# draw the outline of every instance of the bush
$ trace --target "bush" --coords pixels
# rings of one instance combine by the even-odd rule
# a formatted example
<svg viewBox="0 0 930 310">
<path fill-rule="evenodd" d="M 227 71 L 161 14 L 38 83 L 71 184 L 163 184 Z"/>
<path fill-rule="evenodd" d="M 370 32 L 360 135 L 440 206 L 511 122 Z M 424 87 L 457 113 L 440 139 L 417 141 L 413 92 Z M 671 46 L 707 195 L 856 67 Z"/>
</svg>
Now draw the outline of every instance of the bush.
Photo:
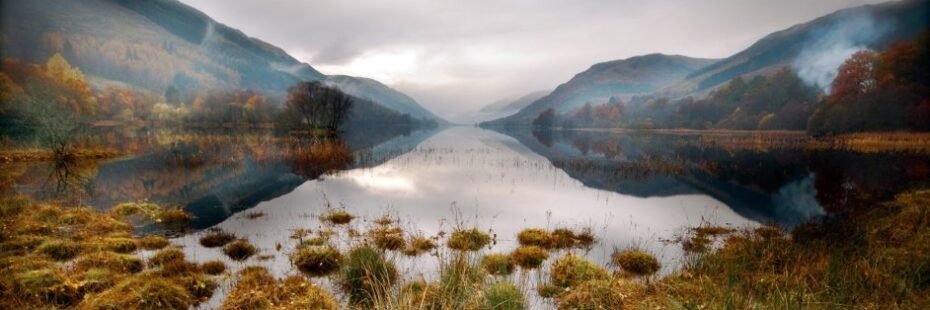
<svg viewBox="0 0 930 310">
<path fill-rule="evenodd" d="M 526 300 L 522 291 L 511 282 L 501 281 L 489 285 L 483 289 L 485 301 L 483 309 L 506 310 L 521 310 L 526 308 Z"/>
<path fill-rule="evenodd" d="M 452 233 L 447 243 L 448 247 L 455 250 L 466 251 L 476 251 L 488 245 L 492 241 L 489 235 L 477 229 L 470 229 L 468 230 L 457 230 Z"/>
<path fill-rule="evenodd" d="M 335 248 L 328 246 L 322 246 L 318 247 L 303 247 L 291 254 L 290 259 L 292 263 L 301 271 L 311 276 L 323 276 L 331 273 L 337 270 L 342 259 L 342 255 Z"/>
<path fill-rule="evenodd" d="M 609 278 L 609 274 L 606 270 L 594 263 L 579 256 L 568 254 L 558 259 L 552 263 L 550 274 L 550 283 L 560 287 L 570 287 L 575 286 L 583 282 L 593 280 L 601 280 Z"/>
<path fill-rule="evenodd" d="M 482 265 L 487 272 L 492 275 L 509 275 L 514 272 L 515 265 L 513 261 L 509 255 L 503 254 L 491 254 L 485 255 L 482 259 Z"/>
<path fill-rule="evenodd" d="M 214 275 L 222 274 L 226 270 L 227 266 L 223 261 L 217 260 L 213 260 L 202 263 L 201 268 L 205 274 Z"/>
<path fill-rule="evenodd" d="M 527 269 L 534 269 L 539 267 L 548 257 L 548 252 L 539 246 L 520 246 L 511 253 L 511 257 L 516 264 L 521 267 Z"/>
<path fill-rule="evenodd" d="M 240 239 L 226 245 L 223 249 L 223 253 L 234 260 L 238 261 L 242 261 L 247 259 L 256 253 L 257 249 L 247 241 L 243 239 Z"/>
<path fill-rule="evenodd" d="M 624 250 L 626 251 L 615 252 L 612 256 L 613 263 L 621 268 L 625 272 L 639 276 L 650 275 L 655 273 L 662 267 L 656 258 L 647 252 L 640 250 Z"/>
<path fill-rule="evenodd" d="M 350 300 L 353 304 L 370 305 L 375 298 L 386 296 L 398 277 L 395 265 L 391 262 L 387 260 L 374 248 L 367 246 L 361 246 L 350 251 L 341 270 L 341 274 L 338 281 L 341 286 L 348 295 Z"/>
<path fill-rule="evenodd" d="M 203 246 L 209 248 L 219 247 L 224 246 L 229 243 L 236 239 L 235 235 L 221 230 L 212 230 L 205 234 L 199 239 L 199 243 Z"/>
</svg>

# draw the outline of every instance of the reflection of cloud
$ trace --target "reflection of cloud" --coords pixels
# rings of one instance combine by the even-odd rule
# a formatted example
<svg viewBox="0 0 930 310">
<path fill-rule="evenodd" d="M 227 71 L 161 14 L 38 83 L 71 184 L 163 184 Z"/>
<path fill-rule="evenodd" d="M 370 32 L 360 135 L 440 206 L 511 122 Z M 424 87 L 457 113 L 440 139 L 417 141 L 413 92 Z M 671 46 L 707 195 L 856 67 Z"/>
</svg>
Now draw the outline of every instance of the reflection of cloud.
<svg viewBox="0 0 930 310">
<path fill-rule="evenodd" d="M 414 183 L 406 177 L 385 171 L 373 171 L 367 170 L 361 171 L 357 171 L 344 176 L 349 179 L 350 179 L 360 186 L 376 190 L 387 191 L 397 191 L 412 192 L 416 190 Z"/>
</svg>

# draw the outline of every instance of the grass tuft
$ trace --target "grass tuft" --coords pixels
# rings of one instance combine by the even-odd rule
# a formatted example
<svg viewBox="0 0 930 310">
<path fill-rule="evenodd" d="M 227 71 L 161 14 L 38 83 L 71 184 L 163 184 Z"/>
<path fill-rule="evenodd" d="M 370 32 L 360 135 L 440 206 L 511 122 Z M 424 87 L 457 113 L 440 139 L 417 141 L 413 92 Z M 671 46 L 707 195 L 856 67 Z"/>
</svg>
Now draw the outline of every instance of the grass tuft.
<svg viewBox="0 0 930 310">
<path fill-rule="evenodd" d="M 515 264 L 513 260 L 510 255 L 504 254 L 487 254 L 482 259 L 481 264 L 488 273 L 492 275 L 508 275 L 512 274 L 515 268 Z"/>
<path fill-rule="evenodd" d="M 338 250 L 330 246 L 319 246 L 315 247 L 301 247 L 291 254 L 290 259 L 293 265 L 298 268 L 301 272 L 313 277 L 324 276 L 332 273 L 338 270 L 342 257 Z"/>
<path fill-rule="evenodd" d="M 631 249 L 615 252 L 612 256 L 612 262 L 621 268 L 623 272 L 638 276 L 645 276 L 655 274 L 661 267 L 659 261 L 652 255 L 642 250 Z"/>
<path fill-rule="evenodd" d="M 257 249 L 246 240 L 240 239 L 226 245 L 223 249 L 223 253 L 232 259 L 238 261 L 243 261 L 247 259 L 257 253 Z"/>
<path fill-rule="evenodd" d="M 540 267 L 542 264 L 549 256 L 548 252 L 544 249 L 538 246 L 522 246 L 517 248 L 511 253 L 511 257 L 515 264 L 525 269 L 534 269 Z"/>
<path fill-rule="evenodd" d="M 454 231 L 447 242 L 447 246 L 452 249 L 462 251 L 477 251 L 491 243 L 491 237 L 487 234 L 475 228 L 471 229 Z"/>
</svg>

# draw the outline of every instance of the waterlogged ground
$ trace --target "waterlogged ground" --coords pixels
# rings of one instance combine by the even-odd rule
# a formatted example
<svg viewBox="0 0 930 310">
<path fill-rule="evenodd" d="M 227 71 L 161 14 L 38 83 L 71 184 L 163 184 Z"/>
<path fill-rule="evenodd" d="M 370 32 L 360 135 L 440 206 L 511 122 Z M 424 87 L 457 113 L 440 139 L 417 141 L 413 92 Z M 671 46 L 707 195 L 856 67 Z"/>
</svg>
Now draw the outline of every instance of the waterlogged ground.
<svg viewBox="0 0 930 310">
<path fill-rule="evenodd" d="M 333 141 L 314 142 L 258 132 L 234 133 L 139 131 L 102 133 L 89 137 L 86 144 L 130 154 L 118 159 L 61 163 L 32 162 L 3 164 L 0 168 L 0 194 L 22 193 L 40 200 L 66 201 L 105 210 L 121 202 L 148 201 L 171 207 L 180 207 L 195 217 L 186 233 L 170 233 L 174 244 L 182 246 L 191 261 L 223 260 L 231 267 L 205 309 L 220 305 L 234 282 L 235 271 L 250 265 L 263 265 L 279 277 L 298 273 L 287 258 L 299 242 L 291 237 L 299 228 L 312 231 L 306 240 L 328 230 L 336 234 L 329 241 L 343 251 L 362 241 L 377 219 L 386 215 L 396 220 L 408 239 L 415 236 L 434 238 L 442 250 L 413 258 L 396 251 L 387 252 L 407 280 L 436 278 L 438 263 L 449 258 L 445 240 L 455 228 L 477 228 L 494 236 L 494 243 L 477 254 L 508 253 L 517 246 L 516 234 L 526 228 L 589 230 L 598 240 L 592 248 L 571 250 L 607 267 L 614 249 L 641 248 L 653 253 L 663 264 L 659 275 L 671 273 L 689 259 L 678 240 L 691 226 L 710 225 L 738 228 L 771 223 L 787 228 L 838 212 L 854 201 L 882 201 L 930 177 L 930 160 L 925 145 L 917 149 L 904 144 L 869 147 L 838 147 L 820 145 L 805 136 L 757 133 L 650 133 L 561 131 L 547 132 L 515 131 L 497 132 L 468 126 L 421 131 L 350 132 Z M 243 262 L 233 262 L 219 249 L 200 246 L 199 237 L 216 228 L 234 234 L 259 248 L 259 252 Z M 536 296 L 534 287 L 548 275 L 545 268 L 513 275 L 515 282 L 525 290 L 534 308 L 551 307 Z M 333 210 L 344 210 L 358 217 L 348 225 L 324 224 L 319 217 Z M 312 280 L 338 295 L 339 291 L 326 277 Z M 167 233 L 149 225 L 138 229 L 140 234 Z M 549 262 L 563 253 L 552 252 Z"/>
<path fill-rule="evenodd" d="M 723 203 L 707 195 L 689 194 L 642 198 L 588 187 L 509 136 L 477 128 L 455 127 L 439 132 L 421 143 L 413 150 L 374 167 L 345 170 L 303 183 L 291 192 L 269 201 L 262 202 L 246 212 L 230 217 L 214 227 L 247 239 L 260 248 L 260 253 L 244 263 L 237 263 L 227 259 L 218 249 L 204 248 L 197 242 L 204 232 L 187 235 L 172 241 L 184 247 L 190 259 L 200 262 L 222 258 L 234 268 L 252 265 L 263 265 L 279 276 L 299 273 L 291 265 L 287 256 L 298 243 L 289 238 L 296 229 L 332 229 L 339 233 L 334 242 L 346 249 L 349 242 L 346 226 L 330 226 L 319 219 L 330 209 L 341 209 L 360 217 L 348 225 L 361 233 L 376 225 L 370 221 L 386 214 L 398 219 L 408 233 L 435 236 L 441 231 L 449 233 L 456 227 L 477 227 L 497 236 L 495 244 L 483 251 L 507 253 L 517 247 L 516 234 L 527 227 L 591 229 L 599 240 L 586 256 L 605 265 L 614 248 L 638 247 L 647 249 L 661 259 L 666 272 L 677 267 L 683 254 L 680 245 L 664 242 L 678 237 L 685 228 L 703 223 L 737 227 L 755 225 L 754 221 L 737 214 Z M 399 253 L 392 253 L 405 277 L 410 279 L 435 277 L 439 259 L 428 255 L 410 258 Z M 515 277 L 532 286 L 541 275 L 535 271 Z M 222 297 L 217 293 L 214 304 Z"/>
</svg>

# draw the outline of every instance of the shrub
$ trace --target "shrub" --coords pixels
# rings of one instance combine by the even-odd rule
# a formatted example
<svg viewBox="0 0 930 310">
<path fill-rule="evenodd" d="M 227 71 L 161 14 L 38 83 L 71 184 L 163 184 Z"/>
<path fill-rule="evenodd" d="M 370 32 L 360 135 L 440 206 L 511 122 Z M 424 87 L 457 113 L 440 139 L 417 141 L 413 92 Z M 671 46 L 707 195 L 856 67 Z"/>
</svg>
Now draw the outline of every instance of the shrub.
<svg viewBox="0 0 930 310">
<path fill-rule="evenodd" d="M 534 269 L 539 267 L 548 257 L 548 253 L 542 248 L 538 246 L 520 246 L 511 253 L 511 257 L 518 266 L 528 269 Z"/>
<path fill-rule="evenodd" d="M 483 309 L 506 310 L 521 310 L 526 308 L 526 300 L 522 291 L 511 282 L 503 281 L 499 282 L 493 283 L 484 288 L 483 293 L 485 301 Z"/>
<path fill-rule="evenodd" d="M 621 268 L 625 272 L 639 276 L 650 275 L 655 273 L 662 267 L 656 258 L 647 252 L 640 250 L 624 250 L 626 251 L 615 252 L 612 256 L 613 263 Z"/>
<path fill-rule="evenodd" d="M 510 255 L 502 254 L 490 254 L 486 255 L 482 258 L 482 265 L 486 271 L 490 274 L 495 275 L 508 275 L 514 272 L 515 265 Z"/>
<path fill-rule="evenodd" d="M 338 225 L 347 224 L 354 219 L 354 216 L 347 212 L 342 210 L 335 210 L 328 213 L 322 217 L 323 220 Z"/>
<path fill-rule="evenodd" d="M 593 280 L 601 280 L 609 278 L 609 274 L 606 270 L 594 263 L 579 256 L 568 254 L 556 260 L 552 264 L 550 274 L 550 283 L 560 287 L 570 287 L 575 286 L 583 282 Z"/>
<path fill-rule="evenodd" d="M 367 246 L 361 246 L 350 251 L 342 267 L 340 276 L 338 281 L 341 286 L 349 296 L 349 300 L 354 304 L 368 305 L 379 296 L 386 296 L 398 277 L 395 265 L 391 262 L 387 260 L 374 248 Z"/>
<path fill-rule="evenodd" d="M 335 248 L 328 246 L 322 246 L 318 247 L 303 247 L 291 254 L 290 259 L 292 263 L 301 271 L 311 276 L 323 276 L 331 273 L 337 270 L 342 259 L 342 255 Z"/>
<path fill-rule="evenodd" d="M 227 266 L 223 261 L 217 260 L 213 260 L 202 263 L 201 267 L 204 273 L 211 275 L 216 275 L 221 274 L 226 271 Z"/>
<path fill-rule="evenodd" d="M 534 228 L 529 228 L 521 231 L 517 236 L 518 241 L 521 246 L 538 246 L 542 247 L 547 245 L 549 239 L 549 235 L 547 231 L 542 229 Z"/>
<path fill-rule="evenodd" d="M 145 236 L 138 241 L 140 247 L 146 250 L 158 250 L 163 248 L 169 245 L 170 243 L 167 239 L 161 236 Z"/>
<path fill-rule="evenodd" d="M 58 261 L 64 261 L 69 260 L 77 255 L 81 251 L 79 244 L 71 241 L 61 240 L 48 240 L 41 244 L 37 249 L 38 252 Z"/>
<path fill-rule="evenodd" d="M 448 247 L 455 250 L 466 251 L 475 251 L 479 250 L 487 245 L 492 241 L 489 235 L 477 229 L 473 229 L 463 230 L 457 230 L 452 233 L 447 243 Z"/>
<path fill-rule="evenodd" d="M 242 261 L 247 259 L 256 253 L 257 249 L 247 241 L 243 239 L 240 239 L 226 245 L 223 249 L 223 253 L 234 260 L 238 261 Z"/>
<path fill-rule="evenodd" d="M 221 230 L 212 230 L 205 234 L 199 239 L 199 243 L 203 246 L 209 248 L 224 246 L 229 243 L 236 239 L 235 235 Z"/>
</svg>

